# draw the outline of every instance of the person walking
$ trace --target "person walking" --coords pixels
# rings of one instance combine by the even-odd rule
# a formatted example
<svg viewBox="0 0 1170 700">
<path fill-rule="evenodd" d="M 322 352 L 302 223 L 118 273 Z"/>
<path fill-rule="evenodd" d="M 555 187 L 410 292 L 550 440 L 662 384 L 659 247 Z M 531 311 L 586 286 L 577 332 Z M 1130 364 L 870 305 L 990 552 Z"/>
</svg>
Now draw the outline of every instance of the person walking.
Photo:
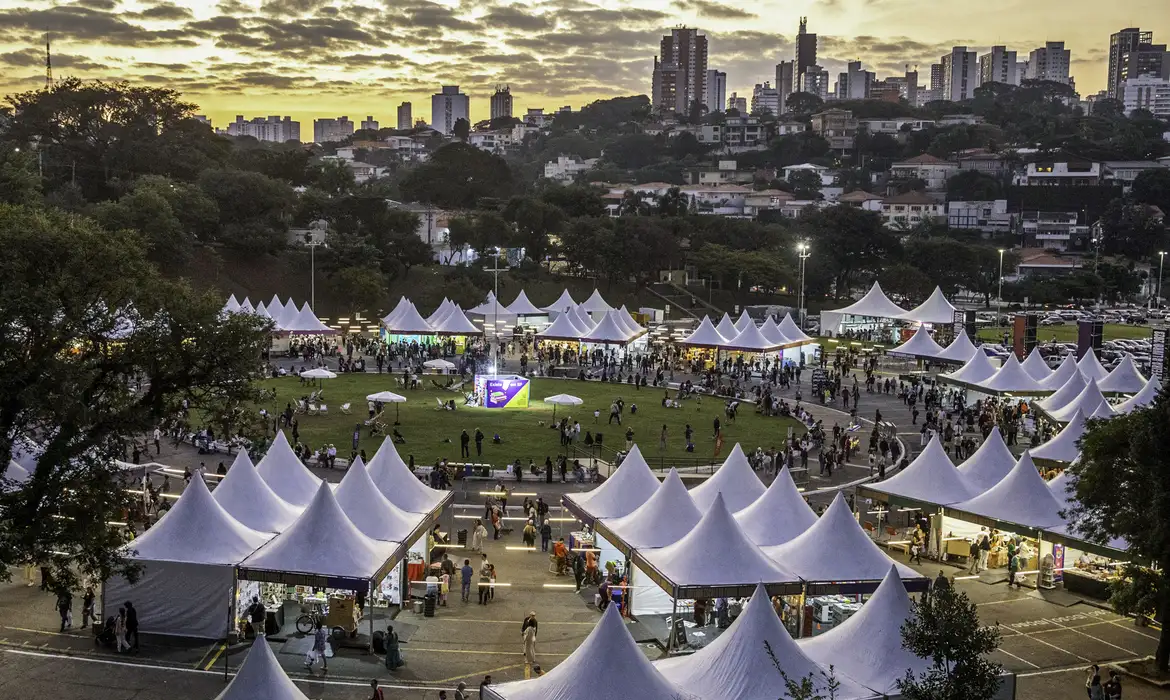
<svg viewBox="0 0 1170 700">
<path fill-rule="evenodd" d="M 371 679 L 370 683 L 372 690 L 372 694 L 369 700 L 385 700 L 385 697 L 377 679 Z"/>
<path fill-rule="evenodd" d="M 482 560 L 479 573 L 479 604 L 486 605 L 490 597 L 492 571 L 492 567 L 485 552 L 482 556 Z"/>
<path fill-rule="evenodd" d="M 312 646 L 305 659 L 305 668 L 311 673 L 314 666 L 319 659 L 322 663 L 323 669 L 327 671 L 326 648 L 328 633 L 322 622 L 318 621 L 316 625 Z"/>
<path fill-rule="evenodd" d="M 61 618 L 60 631 L 63 634 L 67 628 L 71 628 L 72 624 L 72 595 L 68 590 L 64 590 L 58 597 L 56 606 Z"/>
<path fill-rule="evenodd" d="M 266 608 L 257 596 L 253 596 L 252 601 L 248 609 L 249 621 L 256 637 L 265 636 Z"/>
<path fill-rule="evenodd" d="M 528 616 L 523 623 L 522 628 L 522 634 L 524 646 L 525 670 L 525 679 L 531 678 L 531 670 L 536 662 L 536 653 L 537 622 L 535 612 L 530 612 Z"/>
<path fill-rule="evenodd" d="M 139 624 L 137 610 L 130 601 L 125 602 L 126 616 L 126 630 L 127 642 L 130 643 L 130 638 L 133 637 L 131 651 L 135 652 L 139 652 Z"/>
<path fill-rule="evenodd" d="M 95 592 L 92 584 L 87 583 L 83 598 L 82 620 L 81 629 L 85 629 L 91 620 L 94 622 L 95 628 L 98 624 L 94 614 Z"/>
<path fill-rule="evenodd" d="M 465 559 L 460 571 L 461 577 L 461 600 L 465 603 L 469 601 L 470 591 L 474 575 L 474 571 L 470 564 L 470 559 Z"/>
<path fill-rule="evenodd" d="M 114 631 L 116 642 L 116 653 L 122 653 L 124 649 L 129 650 L 130 646 L 126 640 L 126 611 L 124 607 L 120 607 L 117 614 Z"/>
<path fill-rule="evenodd" d="M 482 551 L 487 538 L 487 530 L 482 521 L 483 520 L 477 519 L 472 533 L 471 548 L 474 551 Z"/>
<path fill-rule="evenodd" d="M 541 551 L 546 553 L 548 552 L 552 534 L 552 530 L 550 522 L 546 519 L 540 527 L 541 543 Z"/>
</svg>

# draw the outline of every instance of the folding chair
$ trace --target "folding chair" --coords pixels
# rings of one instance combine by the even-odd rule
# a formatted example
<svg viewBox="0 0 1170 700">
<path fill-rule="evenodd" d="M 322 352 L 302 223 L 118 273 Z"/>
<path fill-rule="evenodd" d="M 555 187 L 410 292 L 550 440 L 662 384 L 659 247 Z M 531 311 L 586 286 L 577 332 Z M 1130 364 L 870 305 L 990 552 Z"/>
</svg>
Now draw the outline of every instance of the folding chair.
<svg viewBox="0 0 1170 700">
<path fill-rule="evenodd" d="M 322 403 L 319 407 L 318 412 L 321 415 L 326 415 L 328 411 L 327 406 L 327 405 Z"/>
<path fill-rule="evenodd" d="M 446 403 L 440 398 L 436 397 L 435 400 L 437 404 L 436 410 L 446 410 Z"/>
<path fill-rule="evenodd" d="M 316 404 L 309 404 L 308 406 L 307 415 L 313 416 L 318 414 L 318 408 Z"/>
<path fill-rule="evenodd" d="M 350 407 L 351 405 L 350 403 L 346 403 L 340 406 L 340 410 L 342 414 L 347 415 L 351 415 Z"/>
</svg>

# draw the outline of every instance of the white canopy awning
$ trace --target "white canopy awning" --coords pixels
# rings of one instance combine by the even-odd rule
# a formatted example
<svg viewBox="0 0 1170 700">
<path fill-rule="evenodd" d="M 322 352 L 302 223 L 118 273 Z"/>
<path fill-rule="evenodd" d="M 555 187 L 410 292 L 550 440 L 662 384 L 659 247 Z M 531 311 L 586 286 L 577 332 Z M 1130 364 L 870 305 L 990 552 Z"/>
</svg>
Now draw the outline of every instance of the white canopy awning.
<svg viewBox="0 0 1170 700">
<path fill-rule="evenodd" d="M 290 504 L 302 507 L 309 503 L 316 492 L 321 480 L 312 474 L 294 453 L 283 431 L 277 431 L 276 436 L 264 457 L 256 466 L 257 472 L 280 498 Z"/>
<path fill-rule="evenodd" d="M 495 323 L 512 324 L 517 320 L 518 316 L 512 312 L 497 299 L 493 296 L 483 303 L 467 310 L 467 313 L 482 317 L 486 323 Z"/>
<path fill-rule="evenodd" d="M 424 319 L 433 326 L 448 315 L 455 304 L 445 297 L 436 310 L 429 316 Z"/>
<path fill-rule="evenodd" d="M 929 298 L 917 307 L 903 313 L 899 318 L 903 320 L 934 324 L 954 324 L 954 315 L 957 309 L 945 297 L 940 287 L 936 286 Z"/>
<path fill-rule="evenodd" d="M 1086 415 L 1092 415 L 1100 404 L 1106 401 L 1104 396 L 1100 390 L 1095 379 L 1089 379 L 1087 385 L 1074 399 L 1063 406 L 1052 410 L 1044 409 L 1049 418 L 1058 423 L 1067 423 L 1072 420 L 1078 410 Z"/>
<path fill-rule="evenodd" d="M 798 342 L 809 343 L 816 341 L 809 336 L 802 330 L 797 325 L 792 318 L 790 313 L 786 313 L 784 318 L 778 325 L 783 336 L 791 342 Z"/>
<path fill-rule="evenodd" d="M 241 450 L 226 475 L 218 484 L 211 497 L 232 516 L 247 527 L 257 531 L 274 533 L 282 531 L 299 516 L 301 509 L 282 500 L 261 477 L 245 451 Z"/>
<path fill-rule="evenodd" d="M 967 501 L 956 504 L 950 509 L 961 512 L 1034 528 L 1043 529 L 1063 525 L 1065 520 L 1059 514 L 1063 506 L 1052 494 L 1041 477 L 1028 451 L 1025 451 L 1011 472 L 998 483 L 983 493 Z"/>
<path fill-rule="evenodd" d="M 685 339 L 680 342 L 680 344 L 700 347 L 715 348 L 721 348 L 726 346 L 727 339 L 720 334 L 712 323 L 709 317 L 705 316 L 696 329 Z"/>
<path fill-rule="evenodd" d="M 766 337 L 754 323 L 747 326 L 743 331 L 728 339 L 726 349 L 738 350 L 748 352 L 769 352 L 779 348 L 780 344 Z"/>
<path fill-rule="evenodd" d="M 579 340 L 582 335 L 582 331 L 577 328 L 573 323 L 570 314 L 566 313 L 560 313 L 552 322 L 548 327 L 536 333 L 536 337 L 553 340 Z"/>
<path fill-rule="evenodd" d="M 617 310 L 623 324 L 637 335 L 644 332 L 646 329 L 637 323 L 624 304 Z"/>
<path fill-rule="evenodd" d="M 845 315 L 879 318 L 901 319 L 907 311 L 889 300 L 882 290 L 879 283 L 875 281 L 870 290 L 860 299 L 849 306 L 833 310 L 829 313 Z"/>
<path fill-rule="evenodd" d="M 729 340 L 737 336 L 739 332 L 736 329 L 732 320 L 726 312 L 716 326 L 716 330 L 720 335 Z"/>
<path fill-rule="evenodd" d="M 952 462 L 936 434 L 923 450 L 909 465 L 887 480 L 870 484 L 870 489 L 892 495 L 937 505 L 946 505 L 970 499 L 978 492 L 966 480 Z"/>
<path fill-rule="evenodd" d="M 328 327 L 320 321 L 310 308 L 308 302 L 305 302 L 299 312 L 295 319 L 290 319 L 287 315 L 282 318 L 281 330 L 297 333 L 309 333 L 330 334 L 338 332 Z"/>
<path fill-rule="evenodd" d="M 545 311 L 563 313 L 572 308 L 576 308 L 577 304 L 566 288 L 554 303 L 544 307 L 540 307 Z"/>
<path fill-rule="evenodd" d="M 540 316 L 547 315 L 546 311 L 535 306 L 529 299 L 522 288 L 514 301 L 506 307 L 509 312 L 518 316 Z"/>
<path fill-rule="evenodd" d="M 1119 414 L 1131 412 L 1137 408 L 1147 406 L 1153 402 L 1161 390 L 1160 382 L 1156 378 L 1152 377 L 1139 392 L 1129 399 L 1115 407 L 1115 412 Z"/>
<path fill-rule="evenodd" d="M 141 561 L 160 561 L 210 565 L 233 566 L 243 561 L 273 536 L 269 533 L 262 533 L 248 528 L 236 520 L 213 499 L 202 478 L 193 478 L 173 506 L 151 527 L 124 547 L 129 558 Z"/>
<path fill-rule="evenodd" d="M 1085 377 L 1078 371 L 1073 372 L 1067 381 L 1049 396 L 1036 402 L 1036 406 L 1046 411 L 1054 411 L 1067 405 L 1074 400 L 1083 391 L 1087 384 Z"/>
<path fill-rule="evenodd" d="M 567 314 L 575 327 L 584 335 L 596 325 L 596 321 L 592 319 L 588 313 L 578 307 L 571 310 Z"/>
<path fill-rule="evenodd" d="M 435 333 L 439 335 L 478 335 L 484 333 L 481 329 L 468 319 L 461 308 L 456 304 L 452 304 L 443 318 L 433 325 Z"/>
<path fill-rule="evenodd" d="M 433 327 L 423 318 L 413 303 L 408 303 L 407 307 L 396 314 L 390 322 L 383 322 L 388 332 L 399 335 L 432 335 L 434 331 Z"/>
<path fill-rule="evenodd" d="M 760 331 L 764 337 L 780 346 L 787 345 L 790 341 L 785 337 L 778 324 L 773 316 L 768 316 L 760 327 Z"/>
<path fill-rule="evenodd" d="M 8 464 L 3 474 L 3 478 L 12 482 L 18 485 L 26 481 L 30 477 L 30 472 L 13 460 L 9 460 Z"/>
<path fill-rule="evenodd" d="M 943 354 L 944 350 L 931 336 L 925 325 L 920 325 L 911 337 L 904 343 L 888 351 L 891 355 L 902 355 L 930 359 L 937 359 Z"/>
<path fill-rule="evenodd" d="M 1038 381 L 1042 382 L 1053 374 L 1053 370 L 1049 368 L 1044 358 L 1040 352 L 1039 346 L 1036 346 L 1021 364 L 1021 367 L 1031 376 Z"/>
<path fill-rule="evenodd" d="M 1089 348 L 1081 359 L 1077 363 L 1079 369 L 1086 379 L 1091 379 L 1101 383 L 1110 373 L 1101 364 L 1093 349 Z"/>
<path fill-rule="evenodd" d="M 613 309 L 602 297 L 598 289 L 595 288 L 590 297 L 579 306 L 582 310 L 591 314 L 596 318 L 598 314 L 603 314 L 607 313 Z"/>
<path fill-rule="evenodd" d="M 975 453 L 957 467 L 960 473 L 972 487 L 975 493 L 980 493 L 992 487 L 1004 478 L 1016 464 L 1016 459 L 1007 446 L 997 425 L 995 426 Z"/>
<path fill-rule="evenodd" d="M 997 370 L 988 357 L 982 350 L 979 350 L 959 369 L 954 372 L 940 375 L 940 379 L 974 386 L 978 386 L 982 382 L 994 376 Z"/>
<path fill-rule="evenodd" d="M 721 492 L 729 509 L 737 511 L 747 507 L 763 495 L 766 489 L 751 466 L 739 443 L 736 443 L 725 460 L 712 476 L 690 491 L 690 495 L 697 507 L 704 512 L 713 504 L 717 495 Z"/>
<path fill-rule="evenodd" d="M 1007 393 L 1021 395 L 1033 395 L 1042 391 L 1038 381 L 1024 371 L 1014 354 L 1009 354 L 1008 358 L 1000 369 L 990 378 L 978 384 L 978 388 L 982 391 L 995 394 Z"/>
<path fill-rule="evenodd" d="M 964 332 L 958 334 L 946 348 L 938 355 L 937 359 L 951 362 L 962 363 L 966 363 L 977 353 L 983 352 L 977 348 L 967 334 Z"/>
<path fill-rule="evenodd" d="M 246 657 L 231 681 L 214 700 L 308 700 L 307 696 L 299 690 L 280 665 L 269 645 L 267 636 L 258 635 L 254 640 Z"/>
<path fill-rule="evenodd" d="M 410 307 L 411 303 L 405 296 L 402 296 L 392 311 L 381 319 L 382 323 L 388 327 L 392 325 L 393 321 L 407 309 Z"/>
<path fill-rule="evenodd" d="M 422 514 L 403 511 L 388 500 L 372 481 L 362 460 L 359 456 L 348 468 L 334 494 L 339 505 L 347 516 L 361 532 L 374 539 L 396 542 L 409 542 L 409 536 L 422 526 L 424 518 Z"/>
<path fill-rule="evenodd" d="M 1086 418 L 1082 411 L 1077 410 L 1068 424 L 1050 440 L 1031 450 L 1032 459 L 1042 459 L 1070 463 L 1076 458 L 1080 451 L 1077 443 L 1085 433 L 1086 423 Z"/>
<path fill-rule="evenodd" d="M 1052 373 L 1040 382 L 1042 388 L 1048 391 L 1057 391 L 1075 375 L 1081 375 L 1077 367 L 1075 355 L 1071 353 L 1066 356 Z"/>
<path fill-rule="evenodd" d="M 627 551 L 634 549 L 642 550 L 663 547 L 677 541 L 690 532 L 702 517 L 676 470 L 672 468 L 658 489 L 644 504 L 625 516 L 599 519 L 595 527 L 609 540 L 615 544 L 624 544 Z"/>
<path fill-rule="evenodd" d="M 754 321 L 745 309 L 741 313 L 740 317 L 735 321 L 734 326 L 737 332 L 743 332 L 748 326 L 752 326 L 756 325 Z"/>
<path fill-rule="evenodd" d="M 231 294 L 228 300 L 222 310 L 225 313 L 236 313 L 240 311 L 241 307 L 234 294 Z"/>
<path fill-rule="evenodd" d="M 1122 359 L 1106 378 L 1098 382 L 1102 392 L 1110 394 L 1134 394 L 1141 391 L 1147 385 L 1147 379 L 1137 370 L 1132 354 L 1126 353 Z"/>
<path fill-rule="evenodd" d="M 630 332 L 622 327 L 616 316 L 616 312 L 612 310 L 601 315 L 596 325 L 582 336 L 582 341 L 597 343 L 613 343 L 624 344 L 628 342 L 631 336 Z"/>
<path fill-rule="evenodd" d="M 751 504 L 735 513 L 735 518 L 749 539 L 759 546 L 779 545 L 791 540 L 808 529 L 818 518 L 797 489 L 787 467 L 783 467 L 766 491 Z"/>
<path fill-rule="evenodd" d="M 394 446 L 392 438 L 387 436 L 366 466 L 369 477 L 388 500 L 400 509 L 409 513 L 430 513 L 446 500 L 450 500 L 453 496 L 452 492 L 431 489 L 419 480 L 402 459 Z"/>
<path fill-rule="evenodd" d="M 240 303 L 241 311 L 248 313 L 253 313 L 255 309 L 248 297 L 244 297 L 246 298 Z"/>
<path fill-rule="evenodd" d="M 593 518 L 617 518 L 628 515 L 647 502 L 659 488 L 660 484 L 635 444 L 618 467 L 603 484 L 588 492 L 567 494 L 564 498 Z"/>
</svg>

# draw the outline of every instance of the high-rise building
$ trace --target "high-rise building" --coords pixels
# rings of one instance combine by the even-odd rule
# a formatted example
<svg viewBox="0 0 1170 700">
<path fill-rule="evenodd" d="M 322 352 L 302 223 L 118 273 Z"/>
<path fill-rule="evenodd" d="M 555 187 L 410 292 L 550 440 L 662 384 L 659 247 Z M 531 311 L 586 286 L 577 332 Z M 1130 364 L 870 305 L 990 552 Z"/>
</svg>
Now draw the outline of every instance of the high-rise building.
<svg viewBox="0 0 1170 700">
<path fill-rule="evenodd" d="M 1071 84 L 1070 73 L 1070 50 L 1064 48 L 1064 41 L 1046 42 L 1044 47 L 1038 48 L 1030 52 L 1029 57 L 1026 78 L 1033 80 L 1043 80 L 1067 84 Z"/>
<path fill-rule="evenodd" d="M 1107 72 L 1107 93 L 1109 97 L 1116 97 L 1118 85 L 1124 78 L 1121 77 L 1125 54 L 1137 50 L 1141 44 L 1152 44 L 1153 39 L 1152 32 L 1148 31 L 1144 32 L 1137 28 L 1127 28 L 1110 35 L 1109 58 Z"/>
<path fill-rule="evenodd" d="M 246 121 L 242 115 L 237 115 L 234 122 L 229 123 L 226 129 L 227 134 L 233 136 L 250 136 L 261 141 L 281 143 L 288 141 L 300 141 L 300 122 L 292 120 L 289 116 L 282 117 L 278 116 L 258 117 Z"/>
<path fill-rule="evenodd" d="M 805 89 L 805 79 L 809 69 L 817 65 L 817 34 L 807 32 L 807 17 L 801 17 L 799 21 L 799 27 L 795 43 L 794 88 L 815 94 L 816 91 Z M 825 91 L 827 96 L 827 84 Z"/>
<path fill-rule="evenodd" d="M 827 100 L 829 96 L 829 89 L 830 77 L 828 71 L 818 65 L 814 65 L 807 67 L 803 78 L 801 91 L 818 96 L 823 100 Z"/>
<path fill-rule="evenodd" d="M 707 37 L 698 33 L 698 29 L 682 27 L 673 29 L 671 35 L 662 37 L 659 56 L 655 58 L 652 85 L 652 100 L 654 108 L 662 112 L 688 114 L 693 103 L 703 101 L 706 96 L 708 46 Z"/>
<path fill-rule="evenodd" d="M 722 71 L 711 69 L 707 71 L 705 90 L 706 90 L 703 102 L 709 112 L 719 112 L 724 110 L 726 102 L 727 74 Z"/>
<path fill-rule="evenodd" d="M 494 120 L 500 117 L 513 117 L 513 98 L 510 92 L 510 87 L 506 85 L 496 87 L 490 103 L 490 118 Z"/>
<path fill-rule="evenodd" d="M 778 115 L 780 110 L 780 98 L 779 93 L 776 89 L 772 87 L 770 82 L 767 81 L 762 84 L 756 84 L 754 87 L 751 102 L 751 113 L 754 115 L 759 115 L 765 112 L 769 112 L 774 115 Z"/>
<path fill-rule="evenodd" d="M 1138 109 L 1149 110 L 1157 119 L 1170 119 L 1170 80 L 1147 75 L 1124 81 L 1117 88 L 1117 99 L 1121 101 L 1127 115 Z"/>
<path fill-rule="evenodd" d="M 912 106 L 917 106 L 918 102 L 918 92 L 919 88 L 917 67 L 915 66 L 913 71 L 908 63 L 905 68 L 905 75 L 904 77 L 905 83 L 900 95 L 904 99 Z"/>
<path fill-rule="evenodd" d="M 979 65 L 976 51 L 968 51 L 966 46 L 957 46 L 952 48 L 951 52 L 941 57 L 942 99 L 949 101 L 960 101 L 973 98 L 975 88 L 979 86 Z"/>
<path fill-rule="evenodd" d="M 314 119 L 314 142 L 319 144 L 343 141 L 354 134 L 354 123 L 345 116 L 335 118 Z"/>
<path fill-rule="evenodd" d="M 379 128 L 379 122 L 372 117 L 374 116 L 367 116 L 365 120 L 362 121 L 360 126 L 362 130 L 368 130 L 377 131 Z"/>
<path fill-rule="evenodd" d="M 459 91 L 459 86 L 442 86 L 441 92 L 433 95 L 431 109 L 432 116 L 431 127 L 443 134 L 451 135 L 457 120 L 462 119 L 467 120 L 470 126 L 469 109 L 469 97 Z"/>
<path fill-rule="evenodd" d="M 746 97 L 740 97 L 734 92 L 729 96 L 727 106 L 729 110 L 733 109 L 738 111 L 740 115 L 748 115 L 748 103 Z"/>
<path fill-rule="evenodd" d="M 413 128 L 412 111 L 412 106 L 411 102 L 402 102 L 397 109 L 397 128 L 400 130 L 409 130 Z"/>
<path fill-rule="evenodd" d="M 1151 76 L 1159 78 L 1170 78 L 1170 55 L 1165 44 L 1142 43 L 1135 50 L 1124 53 L 1121 60 L 1120 82 L 1144 76 Z"/>
<path fill-rule="evenodd" d="M 875 78 L 874 73 L 862 69 L 860 60 L 847 63 L 847 71 L 839 74 L 836 95 L 837 99 L 867 99 L 870 95 L 871 86 Z"/>
<path fill-rule="evenodd" d="M 931 64 L 930 80 L 929 89 L 937 94 L 941 94 L 943 89 L 944 80 L 943 79 L 943 67 L 941 63 L 939 64 Z"/>
<path fill-rule="evenodd" d="M 979 85 L 993 82 L 1011 85 L 1019 85 L 1020 77 L 1017 71 L 1017 52 L 1007 50 L 1005 46 L 993 46 L 988 53 L 979 57 Z"/>
<path fill-rule="evenodd" d="M 794 81 L 795 77 L 794 73 L 795 63 L 792 61 L 783 61 L 776 65 L 775 72 L 775 85 L 780 97 L 780 113 L 786 112 L 786 102 L 788 97 L 794 90 Z"/>
</svg>

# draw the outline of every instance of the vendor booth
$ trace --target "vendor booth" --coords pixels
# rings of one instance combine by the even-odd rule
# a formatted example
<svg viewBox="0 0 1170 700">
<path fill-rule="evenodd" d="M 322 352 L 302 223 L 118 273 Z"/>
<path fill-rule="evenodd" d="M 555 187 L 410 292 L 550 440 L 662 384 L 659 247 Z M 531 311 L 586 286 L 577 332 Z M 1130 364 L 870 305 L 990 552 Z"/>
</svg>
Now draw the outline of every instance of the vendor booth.
<svg viewBox="0 0 1170 700">
<path fill-rule="evenodd" d="M 617 518 L 628 515 L 644 504 L 659 489 L 660 483 L 641 454 L 639 447 L 635 444 L 627 454 L 617 469 L 598 487 L 588 492 L 564 494 L 561 498 L 562 505 L 586 526 L 592 526 L 595 520 L 601 518 Z"/>
<path fill-rule="evenodd" d="M 717 496 L 721 494 L 729 509 L 737 511 L 747 507 L 757 500 L 765 492 L 766 488 L 752 468 L 739 443 L 736 443 L 722 464 L 712 475 L 690 491 L 690 496 L 701 512 L 705 512 L 714 502 Z"/>
<path fill-rule="evenodd" d="M 903 318 L 907 312 L 888 299 L 882 290 L 879 283 L 875 281 L 872 287 L 861 299 L 846 307 L 821 312 L 821 331 L 834 337 L 849 331 L 878 331 L 887 330 L 892 333 L 895 323 Z"/>
<path fill-rule="evenodd" d="M 1017 460 L 1006 445 L 998 426 L 994 426 L 975 453 L 957 466 L 958 470 L 968 484 L 978 493 L 985 491 L 1003 479 L 1014 467 Z"/>
</svg>

